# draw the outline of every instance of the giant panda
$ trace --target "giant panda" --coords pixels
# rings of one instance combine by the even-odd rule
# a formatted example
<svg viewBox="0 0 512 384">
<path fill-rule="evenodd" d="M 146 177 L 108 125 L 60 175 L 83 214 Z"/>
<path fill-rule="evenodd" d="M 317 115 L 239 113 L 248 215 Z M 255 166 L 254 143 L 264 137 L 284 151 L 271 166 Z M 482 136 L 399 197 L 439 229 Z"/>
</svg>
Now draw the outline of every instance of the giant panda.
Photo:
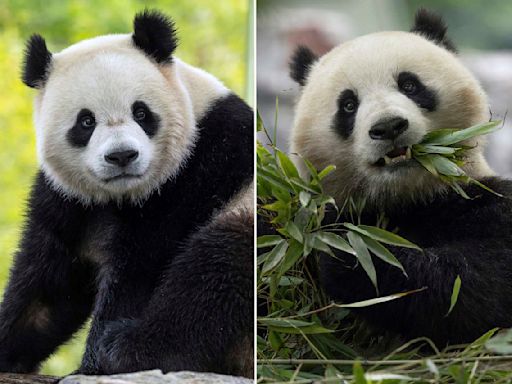
<svg viewBox="0 0 512 384">
<path fill-rule="evenodd" d="M 422 291 L 393 301 L 355 310 L 368 323 L 381 330 L 394 332 L 405 338 L 428 337 L 440 346 L 470 342 L 495 327 L 512 327 L 512 182 L 495 175 L 483 156 L 484 142 L 480 139 L 471 143 L 464 168 L 467 174 L 503 195 L 499 197 L 472 185 L 463 187 L 472 199 L 464 199 L 420 166 L 410 155 L 410 146 L 419 142 L 426 133 L 442 128 L 464 128 L 489 121 L 490 115 L 486 95 L 476 79 L 460 62 L 454 45 L 446 34 L 447 27 L 439 15 L 420 9 L 410 32 L 395 31 L 369 34 L 341 44 L 318 59 L 308 47 L 299 47 L 291 59 L 291 77 L 301 85 L 291 137 L 292 151 L 310 160 L 319 169 L 333 163 L 337 168 L 325 181 L 325 189 L 341 207 L 348 198 L 365 202 L 362 218 L 363 223 L 375 225 L 382 212 L 388 221 L 387 229 L 394 231 L 421 247 L 422 251 L 395 247 L 390 248 L 404 267 L 408 277 L 397 268 L 374 257 L 380 296 L 427 287 Z M 320 255 L 320 281 L 331 300 L 348 303 L 376 297 L 376 290 L 353 255 L 338 251 L 335 257 Z M 462 282 L 457 302 L 449 316 L 450 298 L 457 275 Z"/>
<path fill-rule="evenodd" d="M 213 76 L 174 57 L 177 39 L 173 21 L 157 11 L 147 10 L 135 15 L 132 34 L 107 35 L 82 41 L 58 53 L 50 53 L 42 36 L 34 35 L 28 40 L 22 74 L 24 83 L 37 90 L 34 113 L 40 169 L 32 186 L 24 230 L 0 309 L 0 372 L 32 372 L 61 344 L 65 342 L 92 316 L 91 326 L 79 372 L 85 374 L 106 374 L 151 369 L 208 371 L 253 377 L 253 114 L 251 108 Z"/>
</svg>

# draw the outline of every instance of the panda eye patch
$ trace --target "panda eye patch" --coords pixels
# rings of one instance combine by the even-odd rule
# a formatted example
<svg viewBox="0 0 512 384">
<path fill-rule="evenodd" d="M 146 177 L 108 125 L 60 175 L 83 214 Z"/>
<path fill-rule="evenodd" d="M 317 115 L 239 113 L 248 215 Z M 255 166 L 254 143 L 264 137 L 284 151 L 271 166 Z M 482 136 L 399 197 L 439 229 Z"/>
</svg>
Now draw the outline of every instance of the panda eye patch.
<svg viewBox="0 0 512 384">
<path fill-rule="evenodd" d="M 67 139 L 73 147 L 86 147 L 93 133 L 96 126 L 96 122 L 94 113 L 90 110 L 84 108 L 78 112 L 74 125 L 67 131 Z"/>
<path fill-rule="evenodd" d="M 437 95 L 435 91 L 425 86 L 416 74 L 409 72 L 402 72 L 398 74 L 397 82 L 398 88 L 400 92 L 416 103 L 419 107 L 428 111 L 435 111 L 437 104 Z"/>
<path fill-rule="evenodd" d="M 333 120 L 332 126 L 335 131 L 341 135 L 345 139 L 349 137 L 353 130 L 356 115 L 359 105 L 359 101 L 357 96 L 353 90 L 349 89 L 342 91 L 337 100 L 337 110 Z"/>
<path fill-rule="evenodd" d="M 159 116 L 150 109 L 147 104 L 142 101 L 135 101 L 132 105 L 131 109 L 133 118 L 135 122 L 137 122 L 147 135 L 151 137 L 155 135 L 159 128 L 160 122 Z"/>
</svg>

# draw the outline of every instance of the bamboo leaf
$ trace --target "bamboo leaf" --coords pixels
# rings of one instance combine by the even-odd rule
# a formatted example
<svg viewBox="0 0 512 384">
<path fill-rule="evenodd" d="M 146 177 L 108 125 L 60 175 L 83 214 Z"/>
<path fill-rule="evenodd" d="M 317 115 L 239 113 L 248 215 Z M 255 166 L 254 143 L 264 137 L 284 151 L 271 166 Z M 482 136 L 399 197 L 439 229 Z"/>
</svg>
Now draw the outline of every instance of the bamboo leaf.
<svg viewBox="0 0 512 384">
<path fill-rule="evenodd" d="M 257 239 L 257 248 L 262 248 L 269 247 L 275 245 L 281 241 L 282 239 L 280 236 L 276 235 L 262 235 L 264 236 L 259 236 Z"/>
<path fill-rule="evenodd" d="M 297 169 L 293 163 L 286 154 L 279 150 L 275 150 L 277 151 L 277 155 L 280 165 L 281 168 L 286 175 L 290 178 L 300 178 L 299 174 Z"/>
<path fill-rule="evenodd" d="M 499 354 L 505 355 L 512 354 L 512 330 L 509 329 L 503 333 L 499 333 L 493 337 L 485 343 L 485 347 L 490 351 Z"/>
<path fill-rule="evenodd" d="M 481 188 L 499 197 L 503 197 L 503 195 L 493 190 L 487 186 L 477 180 L 471 178 L 470 181 L 472 183 L 477 185 Z"/>
<path fill-rule="evenodd" d="M 439 142 L 441 141 L 446 137 L 452 134 L 458 130 L 455 129 L 438 129 L 433 131 L 426 134 L 422 139 L 420 143 L 420 144 L 441 145 L 443 145 Z"/>
<path fill-rule="evenodd" d="M 422 292 L 428 288 L 424 287 L 422 288 L 394 294 L 382 297 L 379 297 L 362 301 L 346 304 L 335 305 L 336 307 L 343 308 L 359 308 L 371 306 L 395 300 L 415 293 Z"/>
<path fill-rule="evenodd" d="M 453 287 L 452 292 L 450 303 L 450 307 L 445 317 L 447 317 L 452 311 L 457 302 L 461 286 L 461 279 L 459 275 L 458 275 L 455 280 Z"/>
<path fill-rule="evenodd" d="M 312 163 L 308 160 L 304 158 L 301 157 L 302 160 L 308 169 L 308 170 L 310 174 L 313 179 L 318 179 L 318 173 L 316 169 Z"/>
<path fill-rule="evenodd" d="M 416 156 L 415 154 L 414 159 L 417 161 L 428 171 L 434 175 L 437 176 L 439 175 L 430 155 L 424 155 Z"/>
<path fill-rule="evenodd" d="M 282 263 L 280 267 L 280 273 L 283 274 L 289 270 L 299 259 L 303 253 L 303 244 L 296 241 L 292 241 L 287 250 Z"/>
<path fill-rule="evenodd" d="M 261 117 L 258 111 L 257 114 L 257 132 L 259 132 L 263 130 L 264 129 L 264 125 Z"/>
<path fill-rule="evenodd" d="M 311 233 L 312 242 L 312 246 L 313 248 L 328 254 L 332 256 L 334 256 L 334 255 L 332 251 L 326 243 L 325 243 L 318 237 L 317 233 L 313 233 L 312 235 Z"/>
<path fill-rule="evenodd" d="M 319 190 L 318 186 L 312 185 L 308 185 L 304 182 L 302 180 L 296 179 L 290 179 L 290 183 L 294 185 L 298 186 L 303 189 L 311 193 L 315 194 L 320 193 L 320 188 Z"/>
<path fill-rule="evenodd" d="M 288 243 L 283 238 L 268 254 L 266 260 L 262 268 L 262 272 L 265 273 L 270 271 L 273 269 L 281 262 L 285 255 L 288 247 Z"/>
<path fill-rule="evenodd" d="M 311 194 L 305 191 L 300 191 L 299 196 L 299 198 L 300 202 L 303 207 L 307 207 L 309 203 L 311 200 Z"/>
<path fill-rule="evenodd" d="M 484 345 L 496 334 L 499 329 L 500 328 L 493 328 L 481 336 L 465 348 L 465 351 L 476 350 L 474 349 L 479 349 Z"/>
<path fill-rule="evenodd" d="M 292 286 L 296 286 L 302 284 L 304 281 L 304 279 L 302 278 L 291 276 L 283 276 L 281 278 L 280 277 L 279 286 L 287 287 Z"/>
<path fill-rule="evenodd" d="M 351 254 L 355 255 L 356 253 L 354 250 L 344 238 L 339 235 L 335 234 L 331 232 L 325 232 L 321 231 L 317 233 L 317 238 L 332 247 Z"/>
<path fill-rule="evenodd" d="M 474 137 L 488 134 L 500 129 L 501 121 L 491 121 L 486 123 L 459 130 L 438 130 L 426 135 L 420 144 L 446 145 L 450 145 L 473 138 Z M 438 132 L 435 135 L 434 132 Z"/>
<path fill-rule="evenodd" d="M 457 166 L 456 164 L 445 157 L 437 154 L 432 154 L 434 155 L 430 155 L 431 160 L 438 173 L 449 176 L 460 176 L 465 175 L 464 171 Z"/>
<path fill-rule="evenodd" d="M 293 239 L 297 240 L 299 243 L 303 243 L 303 235 L 299 228 L 297 226 L 293 221 L 288 221 L 284 227 L 285 229 Z"/>
<path fill-rule="evenodd" d="M 403 247 L 416 249 L 420 250 L 420 248 L 416 245 L 400 236 L 390 232 L 377 227 L 362 225 L 357 226 L 351 223 L 343 223 L 344 226 L 349 229 L 360 233 L 380 242 L 384 243 Z"/>
<path fill-rule="evenodd" d="M 453 181 L 448 180 L 447 182 L 454 191 L 464 198 L 468 200 L 472 200 L 471 199 L 458 183 L 456 180 L 451 180 Z"/>
<path fill-rule="evenodd" d="M 365 377 L 364 371 L 363 369 L 360 361 L 355 361 L 353 365 L 353 369 L 354 383 L 357 384 L 367 384 L 367 381 Z"/>
<path fill-rule="evenodd" d="M 387 263 L 396 267 L 400 269 L 407 278 L 407 274 L 399 260 L 385 247 L 377 241 L 366 236 L 362 236 L 363 240 L 367 246 L 370 251 L 376 256 Z"/>
<path fill-rule="evenodd" d="M 292 319 L 274 318 L 258 318 L 258 323 L 265 325 L 270 329 L 277 332 L 289 334 L 311 334 L 332 333 L 333 331 L 322 326 L 316 323 L 299 320 Z"/>
<path fill-rule="evenodd" d="M 261 178 L 276 187 L 284 190 L 289 192 L 293 191 L 293 188 L 284 180 L 277 177 L 269 172 L 259 168 L 258 173 L 258 178 Z"/>
<path fill-rule="evenodd" d="M 326 167 L 322 170 L 322 171 L 318 173 L 318 178 L 321 180 L 325 178 L 328 175 L 333 172 L 336 168 L 334 165 L 330 165 Z"/>
<path fill-rule="evenodd" d="M 370 254 L 366 245 L 360 235 L 355 232 L 349 231 L 347 234 L 348 239 L 350 244 L 356 252 L 356 256 L 362 268 L 366 272 L 372 283 L 378 292 L 377 279 L 376 271 Z"/>
<path fill-rule="evenodd" d="M 416 144 L 418 145 L 414 145 L 415 150 L 419 152 L 430 154 L 453 154 L 457 152 L 461 148 L 440 146 L 427 144 Z"/>
</svg>

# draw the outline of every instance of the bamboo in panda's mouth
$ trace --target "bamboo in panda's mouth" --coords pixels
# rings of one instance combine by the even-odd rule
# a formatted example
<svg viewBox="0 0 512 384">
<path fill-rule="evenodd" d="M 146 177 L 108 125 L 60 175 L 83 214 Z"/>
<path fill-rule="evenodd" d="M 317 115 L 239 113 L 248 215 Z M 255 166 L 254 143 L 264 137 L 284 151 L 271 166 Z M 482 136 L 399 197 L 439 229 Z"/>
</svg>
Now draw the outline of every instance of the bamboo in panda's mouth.
<svg viewBox="0 0 512 384">
<path fill-rule="evenodd" d="M 410 160 L 412 158 L 411 151 L 411 147 L 405 146 L 407 147 L 399 147 L 395 148 L 384 155 L 385 156 L 381 158 L 374 164 L 381 166 L 390 165 L 398 163 L 402 161 Z"/>
</svg>

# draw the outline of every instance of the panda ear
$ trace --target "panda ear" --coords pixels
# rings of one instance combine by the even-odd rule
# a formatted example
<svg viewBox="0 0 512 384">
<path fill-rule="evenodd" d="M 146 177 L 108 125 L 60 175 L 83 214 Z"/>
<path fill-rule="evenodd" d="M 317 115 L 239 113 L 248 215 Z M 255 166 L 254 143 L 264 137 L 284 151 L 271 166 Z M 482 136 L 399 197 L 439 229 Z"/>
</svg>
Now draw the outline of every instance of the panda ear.
<svg viewBox="0 0 512 384">
<path fill-rule="evenodd" d="M 157 63 L 168 62 L 172 61 L 172 54 L 176 48 L 178 43 L 175 26 L 173 21 L 158 11 L 145 9 L 143 12 L 137 14 L 134 19 L 133 24 L 134 31 L 132 37 L 134 43 L 139 49 L 143 50 L 146 54 L 154 59 Z"/>
<path fill-rule="evenodd" d="M 415 15 L 415 22 L 410 31 L 420 35 L 452 52 L 456 53 L 457 49 L 451 40 L 446 35 L 447 27 L 441 16 L 436 13 L 427 10 L 423 8 L 420 8 Z"/>
<path fill-rule="evenodd" d="M 52 55 L 48 50 L 44 38 L 38 34 L 34 34 L 27 40 L 24 56 L 24 60 L 22 70 L 22 81 L 28 86 L 34 88 L 42 88 L 47 80 L 52 59 Z"/>
<path fill-rule="evenodd" d="M 302 86 L 305 86 L 307 78 L 312 65 L 318 60 L 318 57 L 308 48 L 304 46 L 300 46 L 299 45 L 292 56 L 290 63 L 290 74 L 291 78 Z"/>
</svg>

